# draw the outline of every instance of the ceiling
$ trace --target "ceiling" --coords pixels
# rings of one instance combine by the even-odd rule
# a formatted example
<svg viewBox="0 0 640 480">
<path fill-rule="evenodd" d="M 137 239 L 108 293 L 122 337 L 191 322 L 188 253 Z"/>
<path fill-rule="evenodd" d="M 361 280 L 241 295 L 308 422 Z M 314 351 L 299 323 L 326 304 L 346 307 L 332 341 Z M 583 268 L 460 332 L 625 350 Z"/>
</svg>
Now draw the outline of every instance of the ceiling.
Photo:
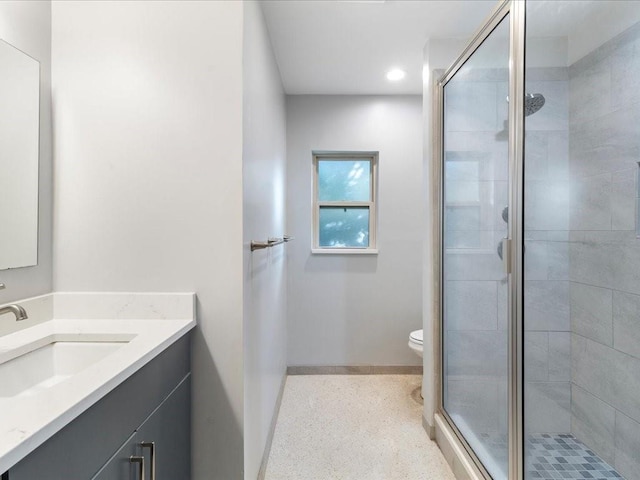
<svg viewBox="0 0 640 480">
<path fill-rule="evenodd" d="M 428 38 L 470 38 L 497 4 L 495 0 L 460 1 L 456 0 L 362 0 L 269 0 L 261 2 L 286 94 L 422 94 L 422 67 L 423 49 Z M 393 83 L 386 80 L 385 73 L 392 68 L 402 68 L 407 74 L 403 81 Z"/>
<path fill-rule="evenodd" d="M 286 94 L 422 94 L 422 79 L 423 49 L 428 39 L 470 39 L 497 4 L 497 0 L 263 0 L 261 3 Z M 527 2 L 527 41 L 533 57 L 536 41 L 540 44 L 538 66 L 551 62 L 552 54 L 545 45 L 558 44 L 558 37 L 563 38 L 568 47 L 558 55 L 559 65 L 569 65 L 640 20 L 640 0 L 532 0 Z M 399 82 L 388 82 L 384 76 L 392 67 L 406 70 L 406 78 Z"/>
</svg>

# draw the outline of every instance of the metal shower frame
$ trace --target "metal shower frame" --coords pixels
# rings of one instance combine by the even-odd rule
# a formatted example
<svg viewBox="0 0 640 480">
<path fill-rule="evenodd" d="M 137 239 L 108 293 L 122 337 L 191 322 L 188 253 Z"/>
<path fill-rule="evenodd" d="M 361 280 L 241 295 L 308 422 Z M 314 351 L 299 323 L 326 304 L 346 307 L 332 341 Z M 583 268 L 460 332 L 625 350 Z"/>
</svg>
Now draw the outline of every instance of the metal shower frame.
<svg viewBox="0 0 640 480">
<path fill-rule="evenodd" d="M 433 239 L 437 257 L 434 262 L 437 267 L 434 280 L 435 318 L 439 319 L 437 329 L 439 351 L 437 356 L 439 364 L 437 412 L 443 417 L 480 472 L 488 479 L 492 478 L 445 410 L 443 403 L 443 287 L 443 224 L 444 106 L 444 87 L 508 14 L 510 23 L 509 86 L 508 122 L 509 130 L 509 198 L 508 205 L 509 209 L 508 236 L 505 243 L 505 263 L 508 274 L 508 408 L 509 480 L 524 480 L 524 470 L 523 329 L 523 304 L 524 186 L 524 94 L 525 28 L 525 0 L 501 0 L 489 17 L 454 63 L 434 85 L 433 183 L 435 216 L 439 224 Z"/>
</svg>

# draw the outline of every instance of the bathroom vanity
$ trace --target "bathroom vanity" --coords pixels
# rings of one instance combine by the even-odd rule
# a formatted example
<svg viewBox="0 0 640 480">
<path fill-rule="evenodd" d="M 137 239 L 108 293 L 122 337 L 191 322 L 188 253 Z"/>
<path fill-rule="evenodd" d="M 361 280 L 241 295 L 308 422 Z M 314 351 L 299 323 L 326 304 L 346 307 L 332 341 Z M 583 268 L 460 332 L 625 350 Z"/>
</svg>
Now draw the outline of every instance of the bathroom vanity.
<svg viewBox="0 0 640 480">
<path fill-rule="evenodd" d="M 190 377 L 187 335 L 166 350 L 8 471 L 10 480 L 55 479 L 138 479 L 133 470 L 139 471 L 143 464 L 130 462 L 130 456 L 145 456 L 144 467 L 149 471 L 154 460 L 158 478 L 177 479 L 190 479 L 189 470 Z M 152 452 L 151 441 L 155 446 Z M 150 446 L 142 448 L 143 443 Z"/>
<path fill-rule="evenodd" d="M 53 294 L 22 302 L 34 325 L 0 337 L 0 469 L 5 472 L 3 480 L 65 479 L 138 480 L 190 479 L 190 370 L 189 331 L 195 326 L 193 294 Z M 52 313 L 50 320 L 41 321 L 46 314 Z"/>
</svg>

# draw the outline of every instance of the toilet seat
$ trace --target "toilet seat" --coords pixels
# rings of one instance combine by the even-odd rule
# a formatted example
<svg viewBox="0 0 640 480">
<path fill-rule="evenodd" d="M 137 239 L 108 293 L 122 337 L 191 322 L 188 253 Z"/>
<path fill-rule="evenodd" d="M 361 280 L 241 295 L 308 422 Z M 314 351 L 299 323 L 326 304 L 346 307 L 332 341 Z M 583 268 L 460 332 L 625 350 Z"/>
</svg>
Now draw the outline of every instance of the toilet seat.
<svg viewBox="0 0 640 480">
<path fill-rule="evenodd" d="M 420 330 L 416 330 L 411 332 L 410 335 L 410 341 L 419 345 L 423 345 L 423 331 L 421 328 Z"/>
</svg>

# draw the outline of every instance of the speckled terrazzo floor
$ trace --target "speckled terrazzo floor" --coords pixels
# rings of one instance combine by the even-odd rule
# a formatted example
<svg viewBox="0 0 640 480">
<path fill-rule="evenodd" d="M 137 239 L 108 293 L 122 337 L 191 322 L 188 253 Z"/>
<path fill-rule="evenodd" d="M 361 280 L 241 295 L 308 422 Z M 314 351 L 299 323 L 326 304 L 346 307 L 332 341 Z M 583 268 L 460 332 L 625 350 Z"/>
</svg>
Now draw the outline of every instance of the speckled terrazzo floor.
<svg viewBox="0 0 640 480">
<path fill-rule="evenodd" d="M 427 480 L 456 480 L 436 444 L 429 439 L 421 424 L 422 405 L 417 402 L 421 375 L 303 375 L 288 377 L 276 427 L 266 473 L 266 480 Z"/>
</svg>

